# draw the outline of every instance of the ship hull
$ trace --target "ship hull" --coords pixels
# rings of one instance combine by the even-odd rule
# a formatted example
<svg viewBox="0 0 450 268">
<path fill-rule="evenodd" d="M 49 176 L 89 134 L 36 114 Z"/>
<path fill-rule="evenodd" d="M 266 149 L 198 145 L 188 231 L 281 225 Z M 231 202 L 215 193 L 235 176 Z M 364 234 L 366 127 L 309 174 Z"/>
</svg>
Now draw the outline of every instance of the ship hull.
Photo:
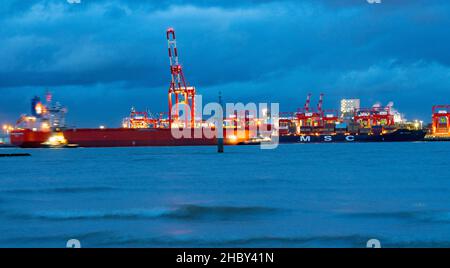
<svg viewBox="0 0 450 268">
<path fill-rule="evenodd" d="M 349 134 L 321 135 L 284 135 L 279 137 L 279 143 L 343 143 L 366 142 L 404 142 L 423 141 L 426 134 L 426 132 L 421 130 L 403 130 L 399 129 L 391 133 L 385 134 L 372 135 L 364 134 Z"/>
<path fill-rule="evenodd" d="M 10 141 L 12 145 L 24 148 L 38 148 L 42 147 L 42 143 L 46 141 L 50 138 L 51 134 L 50 132 L 44 131 L 36 131 L 25 129 L 27 130 L 15 130 L 10 133 Z"/>
<path fill-rule="evenodd" d="M 122 147 L 145 146 L 190 146 L 213 145 L 217 145 L 217 139 L 205 137 L 203 134 L 195 134 L 195 130 L 191 130 L 190 133 L 181 138 L 175 138 L 172 134 L 170 129 L 137 129 L 115 128 L 113 129 L 67 129 L 62 132 L 68 144 L 75 144 L 81 147 Z M 52 133 L 48 131 L 35 131 L 27 129 L 13 131 L 10 136 L 11 144 L 24 148 L 42 148 L 44 143 L 51 137 Z M 245 140 L 229 139 L 225 138 L 225 145 L 235 145 Z"/>
</svg>

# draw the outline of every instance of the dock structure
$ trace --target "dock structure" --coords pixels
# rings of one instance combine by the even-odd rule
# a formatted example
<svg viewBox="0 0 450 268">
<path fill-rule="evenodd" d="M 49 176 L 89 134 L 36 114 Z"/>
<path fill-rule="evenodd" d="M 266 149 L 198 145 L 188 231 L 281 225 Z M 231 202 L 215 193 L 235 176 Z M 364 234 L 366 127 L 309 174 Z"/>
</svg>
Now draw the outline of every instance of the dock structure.
<svg viewBox="0 0 450 268">
<path fill-rule="evenodd" d="M 3 154 L 5 153 L 0 153 L 0 157 L 20 157 L 31 156 L 31 154 L 27 153 L 7 153 Z"/>
</svg>

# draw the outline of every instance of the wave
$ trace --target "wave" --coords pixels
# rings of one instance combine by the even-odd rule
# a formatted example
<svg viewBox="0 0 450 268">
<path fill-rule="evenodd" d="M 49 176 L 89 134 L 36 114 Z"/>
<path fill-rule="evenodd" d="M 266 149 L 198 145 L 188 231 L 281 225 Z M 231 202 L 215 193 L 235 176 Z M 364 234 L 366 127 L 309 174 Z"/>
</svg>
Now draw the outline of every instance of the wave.
<svg viewBox="0 0 450 268">
<path fill-rule="evenodd" d="M 212 240 L 191 238 L 183 239 L 175 239 L 170 237 L 136 238 L 115 237 L 114 239 L 108 240 L 98 243 L 98 246 L 105 247 L 270 247 L 274 248 L 281 247 L 334 247 L 338 246 L 343 247 L 365 247 L 369 237 L 365 237 L 357 235 L 350 235 L 348 236 L 319 236 L 303 237 L 261 236 L 244 238 L 228 239 L 210 239 Z"/>
<path fill-rule="evenodd" d="M 2 190 L 0 191 L 4 193 L 17 194 L 25 194 L 46 193 L 77 193 L 96 192 L 112 191 L 116 188 L 105 186 L 93 186 L 91 187 L 62 187 L 44 188 L 22 189 L 14 189 Z"/>
<path fill-rule="evenodd" d="M 15 215 L 15 218 L 29 218 L 33 219 L 56 220 L 86 220 L 93 219 L 91 220 L 100 219 L 147 219 L 160 217 L 165 215 L 168 211 L 164 210 L 159 210 L 156 209 L 152 210 L 138 210 L 116 211 L 47 211 L 37 212 L 30 214 L 19 214 Z"/>
<path fill-rule="evenodd" d="M 383 244 L 382 243 L 382 247 L 395 248 L 449 248 L 450 246 L 450 241 L 434 241 L 428 240 L 422 241 L 424 240 L 419 240 L 417 241 L 395 241 Z"/>
<path fill-rule="evenodd" d="M 37 235 L 17 237 L 13 237 L 0 239 L 2 245 L 9 245 L 33 247 L 64 247 L 67 240 L 72 238 L 77 239 L 81 242 L 82 247 L 149 247 L 185 247 L 189 248 L 200 247 L 216 247 L 220 248 L 225 247 L 240 247 L 244 248 L 257 247 L 269 247 L 273 248 L 290 247 L 365 247 L 368 237 L 356 235 L 340 236 L 322 236 L 300 237 L 266 236 L 259 236 L 243 238 L 227 239 L 206 239 L 193 237 L 183 238 L 177 238 L 164 236 L 154 237 L 137 237 L 122 235 L 112 232 L 91 232 L 74 234 L 42 235 Z"/>
<path fill-rule="evenodd" d="M 170 215 L 171 217 L 189 219 L 193 219 L 205 217 L 211 218 L 212 217 L 226 218 L 235 216 L 264 214 L 269 213 L 276 212 L 278 209 L 266 207 L 254 206 L 249 206 L 245 207 L 239 206 L 211 206 L 189 205 L 185 205 L 180 207 Z"/>
<path fill-rule="evenodd" d="M 101 219 L 109 220 L 130 219 L 147 219 L 162 218 L 189 219 L 193 220 L 206 218 L 210 220 L 213 219 L 230 219 L 234 217 L 238 217 L 255 215 L 274 212 L 276 211 L 276 209 L 263 207 L 244 207 L 222 206 L 183 205 L 173 209 L 158 208 L 150 209 L 139 209 L 104 211 L 48 211 L 36 212 L 29 214 L 16 214 L 12 216 L 15 218 L 26 218 L 50 220 L 70 220 Z"/>
<path fill-rule="evenodd" d="M 195 248 L 199 247 L 210 248 L 253 248 L 257 247 L 272 248 L 291 248 L 295 247 L 314 248 L 320 247 L 325 248 L 333 248 L 337 247 L 352 248 L 365 248 L 368 240 L 374 237 L 377 237 L 381 242 L 382 247 L 387 248 L 446 248 L 450 247 L 450 241 L 440 240 L 428 240 L 416 239 L 418 240 L 389 239 L 386 237 L 360 235 L 356 234 L 352 235 L 338 235 L 294 236 L 290 237 L 282 236 L 260 236 L 225 239 L 188 237 L 184 238 L 164 236 L 150 237 L 119 235 L 117 233 L 109 231 L 92 231 L 94 232 L 50 235 L 36 235 L 16 237 L 0 238 L 0 247 L 64 247 L 67 240 L 72 238 L 80 240 L 83 248 L 104 247 L 137 248 L 144 247 L 148 248 L 157 247 L 159 248 L 164 247 L 171 248 L 176 247 Z"/>
<path fill-rule="evenodd" d="M 345 214 L 346 217 L 368 218 L 381 219 L 390 219 L 403 220 L 424 222 L 431 223 L 450 223 L 450 212 L 446 211 L 399 211 L 397 212 L 364 212 Z"/>
<path fill-rule="evenodd" d="M 91 242 L 96 241 L 99 243 L 107 243 L 111 241 L 115 237 L 114 233 L 110 232 L 100 231 L 94 231 L 92 232 L 81 233 L 73 234 L 67 234 L 37 235 L 15 237 L 1 238 L 1 247 L 8 245 L 13 245 L 21 247 L 27 246 L 34 247 L 46 247 L 47 244 L 50 247 L 65 247 L 65 243 L 70 239 L 74 238 L 83 241 L 89 241 Z"/>
</svg>

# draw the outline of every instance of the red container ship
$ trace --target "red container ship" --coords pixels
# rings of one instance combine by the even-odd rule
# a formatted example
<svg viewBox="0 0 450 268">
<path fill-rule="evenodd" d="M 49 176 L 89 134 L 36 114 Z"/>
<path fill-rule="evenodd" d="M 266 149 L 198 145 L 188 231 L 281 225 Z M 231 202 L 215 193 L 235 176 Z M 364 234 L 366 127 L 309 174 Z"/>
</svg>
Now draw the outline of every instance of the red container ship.
<svg viewBox="0 0 450 268">
<path fill-rule="evenodd" d="M 204 137 L 198 138 L 187 138 L 175 139 L 172 135 L 170 129 L 138 129 L 116 128 L 95 129 L 86 128 L 82 129 L 66 129 L 56 133 L 51 131 L 26 129 L 13 130 L 10 134 L 11 144 L 24 148 L 61 147 L 79 146 L 84 147 L 116 147 L 139 146 L 180 146 L 203 145 L 213 145 L 217 144 L 217 139 Z M 246 139 L 239 139 L 235 136 L 229 136 L 224 139 L 225 145 L 233 145 L 243 143 Z"/>
<path fill-rule="evenodd" d="M 172 120 L 165 118 L 150 118 L 147 112 L 136 112 L 133 108 L 129 117 L 125 118 L 121 128 L 106 128 L 102 126 L 98 128 L 65 128 L 65 117 L 66 109 L 59 104 L 51 104 L 51 94 L 47 93 L 47 103 L 43 104 L 37 96 L 32 100 L 32 115 L 23 115 L 18 121 L 15 128 L 9 132 L 11 144 L 19 147 L 28 148 L 57 147 L 117 147 L 140 146 L 182 146 L 215 145 L 218 141 L 214 124 L 201 121 L 188 121 L 180 120 L 176 115 L 172 115 Z M 246 117 L 242 120 L 235 115 L 223 120 L 223 144 L 228 145 L 234 145 L 247 143 L 257 133 L 250 127 L 257 122 Z"/>
<path fill-rule="evenodd" d="M 23 148 L 64 147 L 117 147 L 140 146 L 182 146 L 215 145 L 218 141 L 214 123 L 209 123 L 198 120 L 194 121 L 181 119 L 178 115 L 172 114 L 170 119 L 161 117 L 157 118 L 150 117 L 147 112 L 136 112 L 133 108 L 129 117 L 125 118 L 121 128 L 106 128 L 102 125 L 98 128 L 65 128 L 65 117 L 66 109 L 58 103 L 52 105 L 51 94 L 47 93 L 47 104 L 42 103 L 39 97 L 35 97 L 32 101 L 32 110 L 31 115 L 22 115 L 16 124 L 15 128 L 9 132 L 11 144 Z M 242 119 L 235 115 L 223 120 L 223 144 L 228 145 L 246 144 L 257 133 L 250 127 L 258 121 L 251 120 L 246 116 Z"/>
</svg>

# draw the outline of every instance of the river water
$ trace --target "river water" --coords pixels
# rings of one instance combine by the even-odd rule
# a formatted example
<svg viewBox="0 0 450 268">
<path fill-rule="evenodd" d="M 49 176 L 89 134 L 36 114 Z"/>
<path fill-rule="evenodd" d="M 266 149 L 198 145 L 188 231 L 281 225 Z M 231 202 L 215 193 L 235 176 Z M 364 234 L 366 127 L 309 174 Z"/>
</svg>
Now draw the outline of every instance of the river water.
<svg viewBox="0 0 450 268">
<path fill-rule="evenodd" d="M 382 247 L 450 247 L 450 175 L 449 171 L 450 143 L 417 143 L 300 144 L 280 145 L 276 150 L 262 150 L 257 146 L 225 147 L 225 154 L 216 154 L 216 147 L 166 147 L 46 149 L 0 149 L 0 153 L 29 152 L 32 157 L 0 158 L 0 247 L 64 247 L 68 239 L 78 239 L 83 247 L 365 247 L 367 240 L 374 238 L 380 240 Z"/>
</svg>

